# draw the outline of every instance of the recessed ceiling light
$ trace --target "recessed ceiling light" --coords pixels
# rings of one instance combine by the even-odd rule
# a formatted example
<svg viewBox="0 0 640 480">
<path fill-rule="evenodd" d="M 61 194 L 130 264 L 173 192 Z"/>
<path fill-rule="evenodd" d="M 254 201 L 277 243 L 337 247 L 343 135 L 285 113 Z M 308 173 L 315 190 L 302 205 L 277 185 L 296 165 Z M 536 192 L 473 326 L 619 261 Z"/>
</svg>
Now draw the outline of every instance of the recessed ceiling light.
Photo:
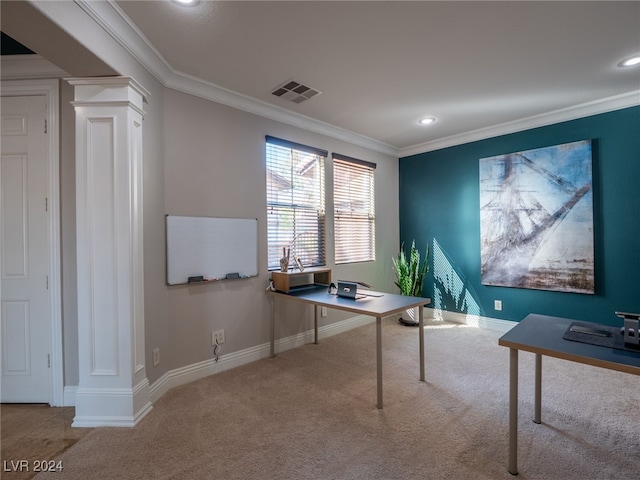
<svg viewBox="0 0 640 480">
<path fill-rule="evenodd" d="M 172 0 L 173 2 L 183 6 L 193 6 L 200 2 L 198 1 L 200 0 Z"/>
<path fill-rule="evenodd" d="M 417 122 L 421 125 L 428 125 L 432 124 L 437 120 L 433 117 L 426 117 L 422 118 Z"/>
<path fill-rule="evenodd" d="M 618 65 L 620 67 L 631 67 L 633 66 L 640 65 L 640 55 L 635 55 L 619 62 Z"/>
</svg>

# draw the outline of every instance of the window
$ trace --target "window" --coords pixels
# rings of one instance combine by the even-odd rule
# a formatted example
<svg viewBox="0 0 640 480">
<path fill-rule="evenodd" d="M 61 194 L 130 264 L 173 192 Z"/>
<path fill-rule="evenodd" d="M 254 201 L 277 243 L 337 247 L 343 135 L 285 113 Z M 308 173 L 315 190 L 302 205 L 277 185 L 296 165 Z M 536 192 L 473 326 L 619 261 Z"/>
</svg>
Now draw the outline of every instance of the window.
<svg viewBox="0 0 640 480">
<path fill-rule="evenodd" d="M 283 254 L 283 249 L 290 249 L 290 265 L 294 265 L 294 259 L 298 257 L 304 266 L 320 266 L 326 264 L 325 245 L 325 205 L 324 182 L 324 163 L 327 155 L 326 151 L 276 138 L 266 136 L 266 168 L 268 239 L 268 269 L 280 269 L 279 261 Z"/>
<path fill-rule="evenodd" d="M 371 261 L 375 260 L 375 205 L 374 176 L 375 164 L 333 153 L 334 197 L 335 264 Z"/>
</svg>

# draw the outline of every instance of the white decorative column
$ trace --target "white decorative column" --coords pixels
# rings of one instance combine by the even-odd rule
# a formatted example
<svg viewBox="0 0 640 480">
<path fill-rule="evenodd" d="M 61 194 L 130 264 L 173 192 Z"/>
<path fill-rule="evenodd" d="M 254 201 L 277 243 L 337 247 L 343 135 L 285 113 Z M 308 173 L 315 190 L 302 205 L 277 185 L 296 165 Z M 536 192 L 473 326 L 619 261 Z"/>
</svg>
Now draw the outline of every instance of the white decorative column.
<svg viewBox="0 0 640 480">
<path fill-rule="evenodd" d="M 142 138 L 143 102 L 148 93 L 134 79 L 124 77 L 66 79 L 75 87 L 76 135 L 77 264 L 79 367 L 79 383 L 75 400 L 76 414 L 72 426 L 83 427 L 106 426 L 133 426 L 151 410 L 148 381 L 145 369 L 143 263 L 143 191 Z"/>
</svg>

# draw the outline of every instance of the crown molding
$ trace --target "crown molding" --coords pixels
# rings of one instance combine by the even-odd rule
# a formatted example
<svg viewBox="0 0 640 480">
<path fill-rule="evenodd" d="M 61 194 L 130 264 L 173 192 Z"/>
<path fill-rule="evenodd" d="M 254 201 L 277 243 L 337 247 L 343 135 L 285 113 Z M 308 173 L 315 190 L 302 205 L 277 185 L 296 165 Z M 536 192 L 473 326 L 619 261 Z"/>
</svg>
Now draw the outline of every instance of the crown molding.
<svg viewBox="0 0 640 480">
<path fill-rule="evenodd" d="M 640 89 L 626 93 L 569 107 L 514 121 L 487 127 L 431 141 L 400 149 L 399 154 L 400 158 L 428 152 L 490 138 L 554 124 L 577 119 L 630 107 L 640 105 Z"/>
<path fill-rule="evenodd" d="M 374 151 L 398 158 L 399 148 L 333 125 L 326 123 L 310 117 L 287 110 L 204 81 L 198 78 L 180 72 L 174 71 L 170 77 L 163 80 L 163 84 L 169 88 L 199 97 L 253 114 L 316 133 L 320 134 Z"/>
<path fill-rule="evenodd" d="M 378 152 L 397 157 L 399 151 L 397 147 L 376 140 L 261 101 L 238 93 L 175 70 L 146 37 L 113 0 L 102 2 L 92 2 L 85 0 L 75 0 L 76 4 L 161 83 L 166 87 L 257 115 L 353 144 Z"/>
<path fill-rule="evenodd" d="M 165 84 L 165 79 L 174 73 L 173 68 L 139 29 L 127 16 L 113 0 L 108 0 L 104 2 L 97 2 L 86 0 L 74 0 L 76 4 L 110 36 L 161 83 Z"/>
<path fill-rule="evenodd" d="M 404 157 L 462 144 L 602 113 L 640 104 L 640 89 L 631 92 L 497 125 L 487 127 L 435 140 L 404 148 L 400 148 L 282 108 L 235 92 L 175 70 L 113 0 L 102 2 L 92 2 L 88 0 L 75 0 L 76 4 L 81 8 L 162 84 L 166 87 L 286 124 L 298 127 L 375 151 L 396 157 Z"/>
</svg>

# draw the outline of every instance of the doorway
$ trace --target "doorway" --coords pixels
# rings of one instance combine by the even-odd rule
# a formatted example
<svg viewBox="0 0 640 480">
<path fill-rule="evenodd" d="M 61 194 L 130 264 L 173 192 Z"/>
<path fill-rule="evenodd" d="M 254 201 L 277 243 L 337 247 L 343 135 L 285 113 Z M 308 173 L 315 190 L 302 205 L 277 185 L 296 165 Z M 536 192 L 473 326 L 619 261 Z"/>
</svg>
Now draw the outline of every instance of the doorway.
<svg viewBox="0 0 640 480">
<path fill-rule="evenodd" d="M 7 403 L 47 403 L 53 406 L 63 406 L 63 366 L 60 279 L 58 128 L 58 80 L 37 81 L 2 81 L 2 161 L 0 167 L 0 226 L 2 239 L 0 288 L 2 292 L 1 324 L 2 330 L 2 380 L 1 401 Z"/>
</svg>

